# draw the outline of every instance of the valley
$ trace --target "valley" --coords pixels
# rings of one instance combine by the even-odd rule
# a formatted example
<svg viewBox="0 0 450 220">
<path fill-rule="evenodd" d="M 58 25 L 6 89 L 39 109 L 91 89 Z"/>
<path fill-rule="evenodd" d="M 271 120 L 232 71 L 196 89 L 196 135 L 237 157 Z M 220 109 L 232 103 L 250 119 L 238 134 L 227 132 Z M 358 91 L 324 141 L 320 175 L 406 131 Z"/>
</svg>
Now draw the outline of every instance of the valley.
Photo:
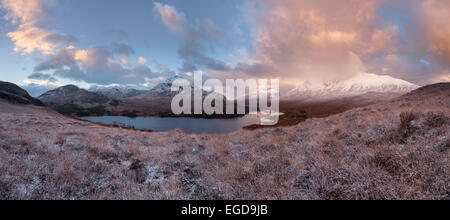
<svg viewBox="0 0 450 220">
<path fill-rule="evenodd" d="M 0 107 L 0 195 L 0 199 L 445 199 L 449 199 L 449 179 L 450 83 L 427 86 L 397 98 L 360 108 L 356 108 L 326 117 L 306 119 L 303 123 L 287 127 L 258 129 L 254 131 L 242 130 L 226 134 L 188 134 L 178 129 L 167 132 L 145 132 L 101 125 L 77 120 L 57 113 L 46 107 L 1 100 Z"/>
<path fill-rule="evenodd" d="M 179 93 L 171 91 L 172 82 L 177 79 L 192 80 L 185 76 L 178 75 L 167 79 L 148 91 L 116 87 L 94 87 L 88 91 L 71 85 L 62 87 L 45 93 L 38 98 L 44 103 L 59 113 L 75 117 L 104 116 L 123 116 L 132 118 L 139 117 L 179 117 L 221 119 L 231 119 L 244 117 L 240 114 L 216 114 L 210 115 L 205 113 L 201 114 L 185 114 L 177 115 L 172 113 L 171 101 Z M 398 97 L 416 88 L 416 85 L 400 80 L 385 76 L 379 76 L 372 74 L 367 74 L 371 80 L 363 80 L 357 77 L 341 82 L 336 81 L 324 84 L 320 87 L 310 87 L 307 82 L 284 95 L 281 94 L 280 110 L 283 114 L 277 124 L 270 127 L 279 127 L 296 125 L 308 118 L 325 117 L 352 109 L 382 102 Z M 246 127 L 246 129 L 256 129 L 265 127 L 256 124 Z M 250 100 L 246 97 L 246 113 L 248 113 Z M 227 103 L 227 97 L 223 97 L 224 113 Z M 236 112 L 239 107 L 237 99 L 234 103 Z M 203 99 L 210 93 L 203 91 Z M 194 103 L 192 103 L 192 113 L 194 108 Z M 195 89 L 192 84 L 191 92 Z"/>
</svg>

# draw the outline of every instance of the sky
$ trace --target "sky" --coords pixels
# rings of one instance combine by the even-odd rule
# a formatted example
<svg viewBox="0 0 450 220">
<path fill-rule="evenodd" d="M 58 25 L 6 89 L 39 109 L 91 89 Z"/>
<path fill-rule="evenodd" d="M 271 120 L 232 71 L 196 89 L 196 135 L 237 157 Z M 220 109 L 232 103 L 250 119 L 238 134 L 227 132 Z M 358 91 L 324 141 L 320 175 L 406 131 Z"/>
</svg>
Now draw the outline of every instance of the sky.
<svg viewBox="0 0 450 220">
<path fill-rule="evenodd" d="M 24 87 L 33 95 L 67 84 L 74 84 L 84 88 L 95 86 L 132 86 L 138 88 L 149 88 L 169 77 L 179 74 L 190 74 L 195 71 L 202 71 L 209 76 L 222 79 L 251 78 L 279 79 L 283 88 L 295 87 L 305 81 L 320 83 L 332 80 L 342 80 L 364 72 L 387 75 L 421 85 L 450 80 L 450 7 L 450 0 L 211 0 L 76 0 L 0 0 L 0 80 L 12 82 Z"/>
</svg>

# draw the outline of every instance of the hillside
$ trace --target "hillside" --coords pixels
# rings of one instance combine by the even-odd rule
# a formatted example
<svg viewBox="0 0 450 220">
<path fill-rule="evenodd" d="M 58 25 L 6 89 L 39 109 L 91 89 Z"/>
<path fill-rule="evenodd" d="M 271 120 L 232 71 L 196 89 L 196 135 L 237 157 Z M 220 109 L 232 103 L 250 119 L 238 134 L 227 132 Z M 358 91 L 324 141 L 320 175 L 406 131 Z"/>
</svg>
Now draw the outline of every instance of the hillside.
<svg viewBox="0 0 450 220">
<path fill-rule="evenodd" d="M 133 89 L 112 87 L 110 88 L 91 88 L 90 91 L 71 85 L 64 86 L 47 92 L 38 97 L 41 101 L 54 110 L 62 114 L 70 116 L 126 116 L 130 117 L 145 116 L 178 117 L 220 118 L 235 118 L 243 115 L 213 115 L 199 114 L 201 115 L 185 114 L 180 116 L 172 114 L 171 105 L 173 97 L 179 93 L 171 91 L 172 82 L 178 78 L 189 79 L 178 75 L 164 81 L 148 91 L 142 91 Z M 203 90 L 203 98 L 210 94 Z M 224 110 L 226 107 L 226 97 L 223 97 L 224 103 Z M 192 85 L 192 92 L 194 91 Z"/>
<path fill-rule="evenodd" d="M 58 112 L 62 114 L 74 116 L 104 115 L 110 113 L 107 109 L 111 100 L 106 96 L 85 90 L 73 85 L 67 85 L 47 92 L 38 97 L 41 101 L 51 108 Z"/>
<path fill-rule="evenodd" d="M 426 86 L 396 99 L 367 107 L 354 109 L 325 118 L 310 119 L 293 127 L 263 129 L 255 131 L 240 131 L 225 135 L 190 135 L 178 130 L 165 133 L 152 133 L 105 127 L 36 109 L 32 114 L 0 108 L 0 156 L 2 160 L 0 167 L 0 199 L 439 199 L 450 200 L 449 188 L 450 182 L 450 83 Z M 27 108 L 15 104 L 13 108 Z"/>
<path fill-rule="evenodd" d="M 91 87 L 88 91 L 93 92 L 107 97 L 110 99 L 122 99 L 137 96 L 146 93 L 146 91 L 134 89 L 133 88 L 121 87 Z"/>
<path fill-rule="evenodd" d="M 372 74 L 367 74 L 342 81 L 331 82 L 321 85 L 303 85 L 281 97 L 280 106 L 280 111 L 284 113 L 280 121 L 276 126 L 291 126 L 302 122 L 305 118 L 324 117 L 352 109 L 382 102 L 397 97 L 418 87 L 413 84 L 387 76 L 380 76 Z M 75 116 L 127 116 L 131 117 L 146 116 L 179 117 L 171 112 L 171 104 L 173 97 L 179 93 L 171 91 L 173 81 L 180 78 L 190 80 L 187 76 L 177 75 L 164 81 L 148 91 L 141 91 L 133 89 L 117 87 L 93 87 L 89 91 L 70 85 L 58 88 L 41 95 L 39 99 L 56 111 L 66 115 Z M 186 114 L 180 117 L 218 118 L 232 118 L 239 117 L 242 115 L 212 115 L 202 114 L 198 115 Z M 225 112 L 227 98 L 223 96 Z M 210 94 L 204 91 L 203 98 Z M 245 96 L 247 104 L 249 103 L 248 97 Z M 252 128 L 259 128 L 259 126 L 252 126 Z M 192 90 L 195 90 L 192 83 Z"/>
<path fill-rule="evenodd" d="M 282 99 L 289 100 L 317 101 L 358 96 L 373 93 L 393 95 L 404 94 L 420 87 L 406 81 L 387 76 L 365 73 L 361 73 L 345 80 L 325 82 L 326 83 L 313 84 L 308 81 L 302 84 L 289 92 Z"/>
<path fill-rule="evenodd" d="M 6 82 L 1 82 L 0 80 L 0 99 L 2 99 L 12 103 L 22 104 L 26 104 L 37 105 L 42 106 L 43 104 L 41 101 L 32 97 L 23 89 L 14 84 Z"/>
<path fill-rule="evenodd" d="M 205 113 L 196 115 L 192 114 L 187 114 L 177 115 L 173 114 L 171 107 L 172 100 L 180 91 L 175 92 L 171 91 L 172 83 L 177 79 L 185 79 L 192 81 L 189 77 L 177 75 L 172 77 L 157 85 L 149 91 L 140 95 L 120 100 L 121 101 L 120 106 L 116 107 L 116 111 L 125 111 L 134 112 L 140 116 L 151 116 L 174 117 L 187 117 L 210 118 L 233 118 L 237 117 L 242 116 L 237 114 L 233 115 L 219 114 L 208 115 Z M 192 108 L 192 113 L 194 112 L 194 84 L 195 83 L 191 82 L 192 102 L 191 104 Z M 222 96 L 224 112 L 226 112 L 226 105 L 227 99 L 225 96 L 217 94 L 218 96 Z M 214 93 L 209 92 L 209 93 L 203 90 L 202 95 L 203 100 L 207 96 Z"/>
</svg>

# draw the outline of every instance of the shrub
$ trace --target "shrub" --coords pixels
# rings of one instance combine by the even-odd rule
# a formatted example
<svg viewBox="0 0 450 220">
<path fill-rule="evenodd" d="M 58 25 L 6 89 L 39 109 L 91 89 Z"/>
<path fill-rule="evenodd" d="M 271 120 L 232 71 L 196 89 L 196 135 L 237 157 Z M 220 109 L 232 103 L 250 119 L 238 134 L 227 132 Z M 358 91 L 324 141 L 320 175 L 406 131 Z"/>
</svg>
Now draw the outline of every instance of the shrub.
<svg viewBox="0 0 450 220">
<path fill-rule="evenodd" d="M 404 162 L 401 157 L 398 153 L 388 149 L 384 150 L 375 154 L 371 161 L 373 166 L 383 170 L 389 173 L 394 176 L 401 175 L 405 170 L 403 167 Z"/>
<path fill-rule="evenodd" d="M 424 124 L 429 127 L 433 128 L 437 128 L 442 126 L 446 124 L 450 121 L 448 117 L 442 113 L 436 113 L 430 112 L 426 114 Z"/>
<path fill-rule="evenodd" d="M 402 112 L 400 115 L 400 125 L 399 130 L 405 130 L 409 128 L 412 121 L 414 121 L 418 117 L 415 113 L 411 112 Z"/>
<path fill-rule="evenodd" d="M 406 143 L 408 137 L 409 137 L 414 133 L 416 132 L 417 128 L 411 123 L 420 117 L 419 116 L 419 115 L 412 112 L 402 112 L 400 115 L 400 123 L 396 134 L 393 134 L 391 138 L 393 143 L 398 143 L 402 144 Z"/>
<path fill-rule="evenodd" d="M 444 153 L 444 152 L 448 151 L 448 150 L 450 147 L 450 139 L 446 139 L 443 141 L 439 142 L 434 145 L 435 150 L 440 153 Z"/>
</svg>

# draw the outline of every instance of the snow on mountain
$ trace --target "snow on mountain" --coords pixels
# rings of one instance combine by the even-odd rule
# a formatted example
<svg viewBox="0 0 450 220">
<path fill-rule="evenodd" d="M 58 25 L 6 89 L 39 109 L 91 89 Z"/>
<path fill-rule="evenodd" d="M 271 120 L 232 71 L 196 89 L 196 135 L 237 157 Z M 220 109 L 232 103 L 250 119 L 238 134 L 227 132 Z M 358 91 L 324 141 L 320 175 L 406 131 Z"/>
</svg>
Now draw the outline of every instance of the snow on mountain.
<svg viewBox="0 0 450 220">
<path fill-rule="evenodd" d="M 182 91 L 173 91 L 171 90 L 173 82 L 178 79 L 185 79 L 190 81 L 191 91 L 192 94 L 191 99 L 194 103 L 195 98 L 195 94 L 194 90 L 195 86 L 191 78 L 187 76 L 182 75 L 178 75 L 167 79 L 160 83 L 149 91 L 143 94 L 121 100 L 125 109 L 123 110 L 141 112 L 146 115 L 156 115 L 173 116 L 171 105 L 173 98 Z M 214 92 L 207 92 L 203 89 L 202 96 L 203 98 L 213 93 Z M 223 97 L 225 103 L 227 97 Z M 223 104 L 224 108 L 227 105 Z M 192 102 L 192 108 L 194 106 Z"/>
<path fill-rule="evenodd" d="M 133 88 L 123 87 L 92 87 L 88 90 L 105 96 L 111 99 L 118 99 L 127 98 L 143 94 L 147 92 L 148 91 L 138 90 Z"/>
<path fill-rule="evenodd" d="M 67 85 L 53 90 L 49 91 L 38 97 L 41 101 L 49 107 L 58 112 L 62 114 L 76 116 L 81 116 L 104 115 L 110 113 L 107 109 L 111 100 L 106 96 L 85 90 L 73 85 Z"/>
<path fill-rule="evenodd" d="M 149 91 L 145 93 L 138 96 L 132 97 L 132 99 L 140 99 L 165 98 L 172 99 L 175 95 L 179 94 L 181 90 L 181 88 L 180 87 L 180 91 L 176 91 L 174 92 L 171 90 L 173 82 L 178 79 L 184 79 L 190 81 L 191 91 L 194 94 L 195 86 L 194 82 L 192 78 L 184 75 L 176 75 L 174 76 L 169 78 L 160 83 L 153 88 Z M 202 93 L 204 97 L 205 96 L 209 94 L 211 94 L 211 92 L 206 92 L 204 89 Z"/>
<path fill-rule="evenodd" d="M 188 80 L 191 84 L 192 91 L 193 91 L 193 87 L 194 85 L 193 80 L 186 76 L 182 75 L 176 75 L 174 76 L 169 78 L 165 80 L 164 81 L 153 88 L 148 92 L 154 95 L 168 96 L 172 96 L 176 94 L 178 94 L 178 92 L 172 92 L 171 90 L 172 84 L 175 80 L 180 79 L 184 79 Z"/>
<path fill-rule="evenodd" d="M 288 92 L 283 98 L 286 99 L 318 99 L 342 97 L 349 97 L 361 95 L 368 93 L 394 93 L 403 94 L 419 88 L 419 86 L 403 80 L 384 75 L 379 75 L 367 73 L 361 73 L 349 79 L 338 81 L 332 81 L 325 83 L 317 84 L 313 84 L 308 81 Z"/>
<path fill-rule="evenodd" d="M 235 94 L 236 97 L 233 97 L 227 96 L 228 99 L 233 100 L 242 100 L 257 99 L 259 98 L 261 93 L 264 92 L 266 93 L 268 98 L 270 98 L 272 95 L 280 97 L 280 90 L 267 87 L 265 88 L 260 88 L 255 91 L 247 91 L 243 94 Z"/>
<path fill-rule="evenodd" d="M 106 96 L 85 90 L 73 85 L 65 85 L 67 86 L 60 87 L 56 89 L 49 91 L 39 96 L 39 99 L 49 106 L 71 104 L 75 103 L 80 104 L 90 104 L 95 105 L 104 104 L 110 101 Z"/>
</svg>

